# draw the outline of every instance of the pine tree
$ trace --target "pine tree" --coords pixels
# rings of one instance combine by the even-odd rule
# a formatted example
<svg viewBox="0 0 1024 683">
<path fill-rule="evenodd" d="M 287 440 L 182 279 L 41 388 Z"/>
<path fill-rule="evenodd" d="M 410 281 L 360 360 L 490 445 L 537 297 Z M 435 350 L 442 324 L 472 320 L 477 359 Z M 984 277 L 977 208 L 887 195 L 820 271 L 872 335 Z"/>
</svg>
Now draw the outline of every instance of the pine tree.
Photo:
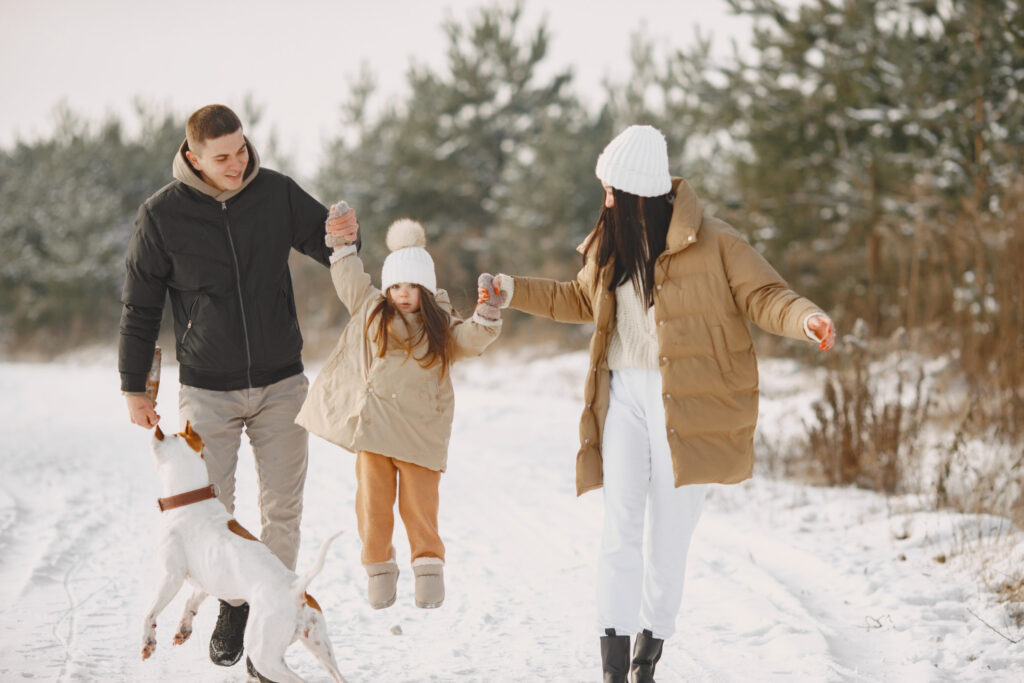
<svg viewBox="0 0 1024 683">
<path fill-rule="evenodd" d="M 721 153 L 728 162 L 699 164 L 710 202 L 721 216 L 749 234 L 774 263 L 805 290 L 849 319 L 864 317 L 874 329 L 919 322 L 944 313 L 924 292 L 936 287 L 948 294 L 961 266 L 957 248 L 973 251 L 974 282 L 985 279 L 988 236 L 981 230 L 980 214 L 996 209 L 1017 172 L 1024 139 L 1020 82 L 1024 67 L 1024 12 L 1020 3 L 985 0 L 816 0 L 792 10 L 773 0 L 727 0 L 735 12 L 757 19 L 751 51 L 736 51 L 731 59 L 715 64 L 705 44 L 673 54 L 661 63 L 635 48 L 634 91 L 645 92 L 667 129 L 685 120 L 689 158 Z M 924 270 L 942 262 L 949 276 L 924 282 Z M 975 285 L 975 296 L 985 297 L 987 284 Z"/>
<path fill-rule="evenodd" d="M 383 230 L 393 220 L 404 215 L 423 221 L 442 282 L 463 304 L 475 294 L 475 278 L 481 270 L 536 268 L 564 275 L 570 250 L 591 228 L 600 205 L 600 186 L 593 178 L 593 163 L 607 135 L 604 120 L 593 121 L 570 90 L 571 74 L 566 70 L 544 78 L 537 76 L 548 49 L 549 33 L 543 24 L 530 30 L 523 26 L 520 5 L 507 9 L 492 7 L 482 9 L 465 25 L 449 20 L 442 27 L 447 39 L 447 64 L 440 70 L 414 65 L 408 73 L 409 96 L 401 103 L 390 103 L 372 115 L 373 78 L 366 73 L 353 84 L 343 117 L 344 130 L 333 143 L 317 184 L 323 196 L 344 198 L 358 211 L 363 229 L 363 253 L 370 269 L 378 266 L 384 255 Z"/>
<path fill-rule="evenodd" d="M 127 137 L 118 118 L 110 118 L 98 126 L 91 126 L 65 106 L 57 110 L 58 123 L 51 139 L 17 143 L 11 150 L 0 150 L 0 250 L 0 327 L 4 332 L 0 345 L 10 350 L 30 343 L 37 352 L 57 351 L 105 334 L 114 337 L 120 312 L 119 297 L 124 275 L 124 252 L 139 203 L 170 180 L 169 152 L 179 145 L 184 124 L 169 115 L 153 112 L 138 106 L 139 132 L 134 140 Z"/>
</svg>

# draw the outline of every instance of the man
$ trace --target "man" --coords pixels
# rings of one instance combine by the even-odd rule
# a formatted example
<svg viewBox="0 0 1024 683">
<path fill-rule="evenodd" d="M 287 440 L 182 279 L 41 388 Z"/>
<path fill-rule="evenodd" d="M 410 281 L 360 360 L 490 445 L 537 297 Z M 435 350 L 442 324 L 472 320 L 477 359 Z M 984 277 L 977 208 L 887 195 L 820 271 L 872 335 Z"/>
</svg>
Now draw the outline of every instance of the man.
<svg viewBox="0 0 1024 683">
<path fill-rule="evenodd" d="M 204 455 L 211 478 L 229 512 L 234 510 L 235 472 L 241 433 L 244 427 L 252 444 L 258 479 L 263 542 L 291 569 L 296 567 L 309 434 L 293 422 L 309 388 L 301 360 L 302 340 L 296 315 L 288 259 L 291 247 L 328 266 L 331 250 L 324 242 L 328 210 L 285 175 L 263 168 L 235 113 L 223 105 L 210 105 L 197 110 L 188 120 L 185 140 L 175 156 L 172 171 L 175 180 L 143 202 L 127 252 L 119 351 L 121 386 L 132 422 L 148 429 L 160 422 L 154 403 L 143 393 L 159 330 L 165 298 L 169 294 L 174 323 L 180 381 L 179 408 L 181 425 L 188 419 L 205 441 Z M 248 606 L 223 604 L 210 644 L 211 660 L 227 667 L 239 661 Z M 347 242 L 354 242 L 358 227 L 353 211 L 328 223 L 327 231 Z"/>
</svg>

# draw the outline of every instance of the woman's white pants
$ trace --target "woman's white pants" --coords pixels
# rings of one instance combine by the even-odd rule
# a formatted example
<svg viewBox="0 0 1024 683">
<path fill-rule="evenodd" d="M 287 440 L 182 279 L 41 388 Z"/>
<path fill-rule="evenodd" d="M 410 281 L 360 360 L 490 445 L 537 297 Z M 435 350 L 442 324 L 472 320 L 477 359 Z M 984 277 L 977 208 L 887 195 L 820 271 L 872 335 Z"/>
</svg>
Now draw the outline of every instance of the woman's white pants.
<svg viewBox="0 0 1024 683">
<path fill-rule="evenodd" d="M 604 524 L 597 576 L 597 624 L 603 636 L 606 628 L 614 628 L 618 635 L 631 635 L 648 628 L 655 638 L 666 639 L 674 633 L 676 617 L 681 604 L 688 548 L 709 486 L 704 484 L 675 487 L 672 462 L 668 441 L 660 372 L 656 370 L 627 369 L 612 371 L 609 407 L 604 427 L 602 447 L 603 465 Z"/>
</svg>

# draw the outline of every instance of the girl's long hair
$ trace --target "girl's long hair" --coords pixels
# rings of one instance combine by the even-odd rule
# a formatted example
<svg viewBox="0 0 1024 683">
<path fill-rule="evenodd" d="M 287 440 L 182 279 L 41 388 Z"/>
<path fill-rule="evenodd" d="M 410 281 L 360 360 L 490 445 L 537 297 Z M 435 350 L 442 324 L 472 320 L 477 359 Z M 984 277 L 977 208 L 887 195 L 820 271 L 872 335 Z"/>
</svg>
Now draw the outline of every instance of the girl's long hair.
<svg viewBox="0 0 1024 683">
<path fill-rule="evenodd" d="M 416 338 L 404 339 L 397 337 L 392 328 L 394 318 L 398 311 L 391 299 L 390 291 L 385 292 L 384 296 L 368 316 L 364 332 L 378 347 L 377 356 L 383 358 L 388 350 L 389 343 L 393 342 L 406 351 L 408 357 L 412 357 L 425 369 L 440 363 L 441 369 L 441 378 L 445 375 L 452 360 L 453 350 L 453 340 L 450 328 L 450 315 L 437 304 L 433 294 L 421 286 L 416 285 L 420 291 L 420 312 L 423 322 L 422 328 Z M 428 348 L 422 357 L 416 358 L 412 356 L 413 349 L 425 339 Z M 380 323 L 371 335 L 371 326 L 379 316 Z"/>
<path fill-rule="evenodd" d="M 653 197 L 642 197 L 613 188 L 614 207 L 604 207 L 595 227 L 595 236 L 585 248 L 584 261 L 588 258 L 592 250 L 596 249 L 598 271 L 611 260 L 615 262 L 609 290 L 613 290 L 631 280 L 649 307 L 653 305 L 654 269 L 656 259 L 665 249 L 667 235 L 673 207 L 671 194 Z"/>
</svg>

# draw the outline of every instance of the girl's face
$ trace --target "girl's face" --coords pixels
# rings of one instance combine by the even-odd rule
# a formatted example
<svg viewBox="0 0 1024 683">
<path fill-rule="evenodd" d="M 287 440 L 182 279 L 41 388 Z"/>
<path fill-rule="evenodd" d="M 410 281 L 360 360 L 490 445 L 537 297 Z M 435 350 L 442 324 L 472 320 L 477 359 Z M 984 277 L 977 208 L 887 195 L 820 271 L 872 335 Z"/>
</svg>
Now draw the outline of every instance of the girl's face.
<svg viewBox="0 0 1024 683">
<path fill-rule="evenodd" d="M 420 307 L 420 289 L 415 284 L 409 283 L 397 283 L 389 287 L 389 294 L 392 302 L 402 313 L 410 313 L 419 311 Z"/>
</svg>

